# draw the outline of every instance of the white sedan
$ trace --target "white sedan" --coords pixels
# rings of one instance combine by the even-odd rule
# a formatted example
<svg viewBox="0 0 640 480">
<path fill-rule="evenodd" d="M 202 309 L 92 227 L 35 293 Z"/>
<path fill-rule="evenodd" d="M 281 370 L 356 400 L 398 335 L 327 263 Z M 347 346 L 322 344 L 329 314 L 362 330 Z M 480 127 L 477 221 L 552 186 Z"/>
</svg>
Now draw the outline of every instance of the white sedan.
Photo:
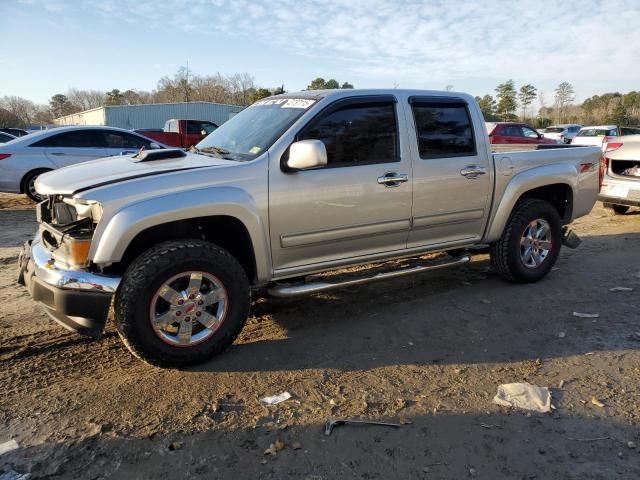
<svg viewBox="0 0 640 480">
<path fill-rule="evenodd" d="M 23 136 L 0 145 L 0 192 L 25 193 L 35 202 L 44 199 L 34 190 L 34 184 L 38 175 L 51 170 L 86 161 L 117 155 L 133 154 L 143 146 L 147 149 L 164 148 L 164 146 L 136 133 L 113 127 L 91 126 L 72 126 L 56 128 Z M 100 176 L 100 171 L 96 170 L 96 176 Z"/>
</svg>

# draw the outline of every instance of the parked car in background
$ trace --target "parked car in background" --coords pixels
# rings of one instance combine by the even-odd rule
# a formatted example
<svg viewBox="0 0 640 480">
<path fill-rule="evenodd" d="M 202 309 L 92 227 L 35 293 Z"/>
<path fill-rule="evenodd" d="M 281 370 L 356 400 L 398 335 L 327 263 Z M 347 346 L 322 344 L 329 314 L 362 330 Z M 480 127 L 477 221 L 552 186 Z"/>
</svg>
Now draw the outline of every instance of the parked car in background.
<svg viewBox="0 0 640 480">
<path fill-rule="evenodd" d="M 171 119 L 166 122 L 163 130 L 157 131 L 157 129 L 136 129 L 134 131 L 161 142 L 166 145 L 183 148 L 188 148 L 198 143 L 218 127 L 215 123 L 209 121 L 176 119 Z"/>
<path fill-rule="evenodd" d="M 524 123 L 506 122 L 486 123 L 487 130 L 491 144 L 556 144 L 556 141 L 545 138 L 532 127 Z"/>
<path fill-rule="evenodd" d="M 617 214 L 625 214 L 631 206 L 640 206 L 640 134 L 624 136 L 615 138 L 611 137 L 604 147 L 603 160 L 601 167 L 602 185 L 598 199 L 604 203 L 605 207 L 611 208 Z"/>
<path fill-rule="evenodd" d="M 598 126 L 586 126 L 581 128 L 576 136 L 572 141 L 572 144 L 579 145 L 596 145 L 604 147 L 604 145 L 608 143 L 612 137 L 617 137 L 629 135 L 635 135 L 640 134 L 640 127 L 621 127 L 614 125 L 600 125 Z"/>
<path fill-rule="evenodd" d="M 572 141 L 580 130 L 582 126 L 577 124 L 561 124 L 563 125 L 558 125 L 546 127 L 543 132 L 544 138 L 552 139 L 559 143 L 563 143 L 568 144 Z"/>
<path fill-rule="evenodd" d="M 53 319 L 70 329 L 99 337 L 112 307 L 117 330 L 127 347 L 138 357 L 156 365 L 178 367 L 205 361 L 232 344 L 249 315 L 251 289 L 267 287 L 271 296 L 294 297 L 468 263 L 472 247 L 489 245 L 493 269 L 508 282 L 529 283 L 544 278 L 557 260 L 562 244 L 574 249 L 580 241 L 567 228 L 572 221 L 590 212 L 598 194 L 600 147 L 568 148 L 556 144 L 544 149 L 492 155 L 481 112 L 473 96 L 451 92 L 347 89 L 303 92 L 262 99 L 236 115 L 188 152 L 177 148 L 77 165 L 41 176 L 36 183 L 37 191 L 51 199 L 38 205 L 39 234 L 22 252 L 20 281 Z M 403 263 L 381 274 L 365 269 L 358 278 L 310 276 L 333 269 L 414 256 L 410 269 Z M 418 257 L 433 252 L 450 253 L 430 261 Z M 99 165 L 109 172 L 107 178 L 94 176 Z"/>
<path fill-rule="evenodd" d="M 25 193 L 34 201 L 40 201 L 44 198 L 36 192 L 34 186 L 36 178 L 42 173 L 62 167 L 94 159 L 116 155 L 136 153 L 142 146 L 147 149 L 164 148 L 165 146 L 138 134 L 118 128 L 106 127 L 71 126 L 47 130 L 27 135 L 0 146 L 0 192 Z M 95 177 L 99 179 L 102 173 L 97 166 L 95 170 Z"/>
<path fill-rule="evenodd" d="M 7 133 L 16 137 L 19 137 L 24 136 L 29 134 L 30 133 L 26 130 L 19 128 L 14 128 L 6 127 L 4 128 L 0 128 L 0 132 L 2 132 Z"/>
<path fill-rule="evenodd" d="M 2 132 L 0 132 L 0 143 L 5 143 L 15 139 L 19 137 L 17 137 L 8 133 Z"/>
</svg>

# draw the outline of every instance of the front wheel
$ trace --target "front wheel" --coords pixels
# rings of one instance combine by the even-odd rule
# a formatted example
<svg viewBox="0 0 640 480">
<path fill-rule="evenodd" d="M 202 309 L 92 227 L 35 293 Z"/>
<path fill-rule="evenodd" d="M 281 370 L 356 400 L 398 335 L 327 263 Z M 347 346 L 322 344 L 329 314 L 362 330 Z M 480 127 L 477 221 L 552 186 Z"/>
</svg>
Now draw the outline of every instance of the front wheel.
<svg viewBox="0 0 640 480">
<path fill-rule="evenodd" d="M 548 274 L 558 258 L 562 239 L 562 229 L 560 217 L 556 209 L 550 203 L 537 199 L 525 199 L 518 202 L 514 208 L 500 239 L 491 246 L 490 256 L 493 267 L 503 279 L 516 283 L 529 283 L 538 281 Z"/>
<path fill-rule="evenodd" d="M 225 250 L 208 242 L 193 240 L 165 242 L 152 248 L 135 260 L 128 268 L 116 295 L 114 308 L 116 325 L 120 336 L 130 351 L 139 358 L 151 364 L 166 367 L 182 367 L 199 363 L 209 359 L 227 348 L 239 334 L 249 314 L 250 302 L 250 288 L 246 273 L 236 259 Z"/>
</svg>

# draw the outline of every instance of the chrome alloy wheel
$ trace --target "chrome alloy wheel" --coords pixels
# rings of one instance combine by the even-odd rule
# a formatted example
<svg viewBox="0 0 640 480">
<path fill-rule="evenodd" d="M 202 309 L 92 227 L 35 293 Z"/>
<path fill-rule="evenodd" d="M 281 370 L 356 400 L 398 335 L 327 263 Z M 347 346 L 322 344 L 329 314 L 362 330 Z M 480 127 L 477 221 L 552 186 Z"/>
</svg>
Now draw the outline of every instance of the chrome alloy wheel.
<svg viewBox="0 0 640 480">
<path fill-rule="evenodd" d="M 149 314 L 152 327 L 157 336 L 164 342 L 176 347 L 189 347 L 201 343 L 210 337 L 220 328 L 226 317 L 228 305 L 228 294 L 221 281 L 209 273 L 196 271 L 187 271 L 175 275 L 167 280 L 157 291 L 151 299 Z"/>
<path fill-rule="evenodd" d="M 526 268 L 537 268 L 545 261 L 552 248 L 552 237 L 550 225 L 546 220 L 538 218 L 530 222 L 525 229 L 521 237 L 520 244 L 520 258 Z"/>
</svg>

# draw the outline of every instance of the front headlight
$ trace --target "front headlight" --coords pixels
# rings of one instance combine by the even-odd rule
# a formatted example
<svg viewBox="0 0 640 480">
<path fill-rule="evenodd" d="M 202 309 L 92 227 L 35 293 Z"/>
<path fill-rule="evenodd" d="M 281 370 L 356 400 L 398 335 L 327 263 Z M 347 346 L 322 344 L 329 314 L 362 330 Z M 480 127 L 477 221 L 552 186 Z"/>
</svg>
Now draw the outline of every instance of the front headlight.
<svg viewBox="0 0 640 480">
<path fill-rule="evenodd" d="M 97 202 L 93 201 L 89 201 L 81 199 L 64 198 L 63 202 L 74 207 L 77 213 L 77 219 L 90 218 L 94 224 L 100 221 L 103 211 L 102 206 Z"/>
</svg>

